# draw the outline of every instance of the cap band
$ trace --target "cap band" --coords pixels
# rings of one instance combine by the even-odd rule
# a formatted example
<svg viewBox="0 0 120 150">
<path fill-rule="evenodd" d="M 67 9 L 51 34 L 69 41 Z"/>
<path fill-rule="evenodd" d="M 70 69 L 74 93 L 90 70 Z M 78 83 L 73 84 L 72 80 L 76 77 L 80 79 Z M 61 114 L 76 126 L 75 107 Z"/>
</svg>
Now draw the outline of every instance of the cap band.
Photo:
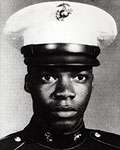
<svg viewBox="0 0 120 150">
<path fill-rule="evenodd" d="M 99 55 L 100 51 L 99 47 L 93 46 L 84 45 L 78 44 L 67 44 L 57 43 L 55 44 L 49 44 L 31 45 L 25 46 L 21 49 L 21 53 L 24 55 L 25 59 L 25 64 L 30 65 L 28 64 L 37 65 L 74 65 L 88 65 L 97 66 L 99 65 L 99 61 L 95 58 Z"/>
</svg>

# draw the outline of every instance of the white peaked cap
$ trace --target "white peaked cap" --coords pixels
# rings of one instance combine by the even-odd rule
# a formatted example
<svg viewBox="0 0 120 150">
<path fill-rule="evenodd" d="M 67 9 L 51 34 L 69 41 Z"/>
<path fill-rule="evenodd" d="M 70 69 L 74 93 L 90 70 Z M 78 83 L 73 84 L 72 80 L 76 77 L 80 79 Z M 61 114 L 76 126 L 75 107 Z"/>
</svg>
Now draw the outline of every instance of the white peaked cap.
<svg viewBox="0 0 120 150">
<path fill-rule="evenodd" d="M 32 5 L 24 8 L 20 10 L 11 16 L 8 20 L 3 31 L 7 38 L 8 38 L 13 42 L 11 43 L 17 42 L 21 42 L 21 47 L 28 45 L 34 44 L 57 43 L 70 43 L 88 45 L 97 46 L 102 49 L 112 43 L 115 38 L 117 34 L 117 30 L 116 23 L 113 17 L 105 11 L 97 7 L 87 4 L 77 2 L 63 1 L 55 1 L 53 2 L 44 2 Z"/>
</svg>

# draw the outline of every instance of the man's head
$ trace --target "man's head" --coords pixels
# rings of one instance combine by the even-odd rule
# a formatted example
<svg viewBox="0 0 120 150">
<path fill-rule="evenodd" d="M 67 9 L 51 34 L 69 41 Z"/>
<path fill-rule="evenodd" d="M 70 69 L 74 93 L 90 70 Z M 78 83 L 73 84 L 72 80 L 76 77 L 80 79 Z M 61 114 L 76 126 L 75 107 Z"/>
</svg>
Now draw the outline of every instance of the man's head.
<svg viewBox="0 0 120 150">
<path fill-rule="evenodd" d="M 83 116 L 87 106 L 91 94 L 93 77 L 92 68 L 87 66 L 83 67 L 68 66 L 64 67 L 62 66 L 52 67 L 48 66 L 50 67 L 31 67 L 26 77 L 25 86 L 26 91 L 30 93 L 32 97 L 33 101 L 33 107 L 34 113 L 37 118 L 37 119 L 42 121 L 51 129 L 53 129 L 57 131 L 63 131 L 65 132 L 74 130 L 79 126 L 83 125 Z"/>
<path fill-rule="evenodd" d="M 21 44 L 21 53 L 24 55 L 25 61 L 24 61 L 27 66 L 28 70 L 25 81 L 25 87 L 26 91 L 30 93 L 33 100 L 33 104 L 34 114 L 39 122 L 40 119 L 46 127 L 56 131 L 61 131 L 65 132 L 75 130 L 78 126 L 82 126 L 83 120 L 83 116 L 89 100 L 91 94 L 93 77 L 92 68 L 99 65 L 99 62 L 97 58 L 101 50 L 113 42 L 117 34 L 117 29 L 115 21 L 112 16 L 103 10 L 97 7 L 86 4 L 76 2 L 64 1 L 56 1 L 52 2 L 45 2 L 33 5 L 23 9 L 11 16 L 6 25 L 4 31 L 10 41 L 15 44 L 19 42 Z"/>
</svg>

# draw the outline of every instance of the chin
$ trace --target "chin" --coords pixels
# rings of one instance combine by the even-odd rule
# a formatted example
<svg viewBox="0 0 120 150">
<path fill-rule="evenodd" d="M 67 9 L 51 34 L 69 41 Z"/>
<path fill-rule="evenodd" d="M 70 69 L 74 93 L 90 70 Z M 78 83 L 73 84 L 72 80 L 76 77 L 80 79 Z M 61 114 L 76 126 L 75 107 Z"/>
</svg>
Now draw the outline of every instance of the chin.
<svg viewBox="0 0 120 150">
<path fill-rule="evenodd" d="M 71 132 L 73 129 L 74 131 L 74 129 L 76 126 L 76 121 L 66 120 L 65 121 L 63 120 L 59 121 L 58 121 L 51 124 L 52 128 L 59 132 Z"/>
</svg>

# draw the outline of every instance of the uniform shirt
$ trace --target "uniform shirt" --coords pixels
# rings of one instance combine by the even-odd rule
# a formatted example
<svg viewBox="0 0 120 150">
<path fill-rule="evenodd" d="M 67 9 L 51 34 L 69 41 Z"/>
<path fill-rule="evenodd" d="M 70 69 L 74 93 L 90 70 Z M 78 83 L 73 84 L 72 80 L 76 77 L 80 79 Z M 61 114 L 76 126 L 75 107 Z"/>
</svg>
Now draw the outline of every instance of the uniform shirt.
<svg viewBox="0 0 120 150">
<path fill-rule="evenodd" d="M 120 150 L 120 136 L 112 133 L 110 133 L 103 131 L 90 129 L 86 129 L 83 124 L 82 128 L 79 129 L 72 133 L 65 135 L 53 133 L 48 132 L 41 128 L 36 125 L 33 120 L 32 120 L 28 126 L 23 130 L 16 133 L 14 133 L 0 140 L 0 150 Z"/>
</svg>

